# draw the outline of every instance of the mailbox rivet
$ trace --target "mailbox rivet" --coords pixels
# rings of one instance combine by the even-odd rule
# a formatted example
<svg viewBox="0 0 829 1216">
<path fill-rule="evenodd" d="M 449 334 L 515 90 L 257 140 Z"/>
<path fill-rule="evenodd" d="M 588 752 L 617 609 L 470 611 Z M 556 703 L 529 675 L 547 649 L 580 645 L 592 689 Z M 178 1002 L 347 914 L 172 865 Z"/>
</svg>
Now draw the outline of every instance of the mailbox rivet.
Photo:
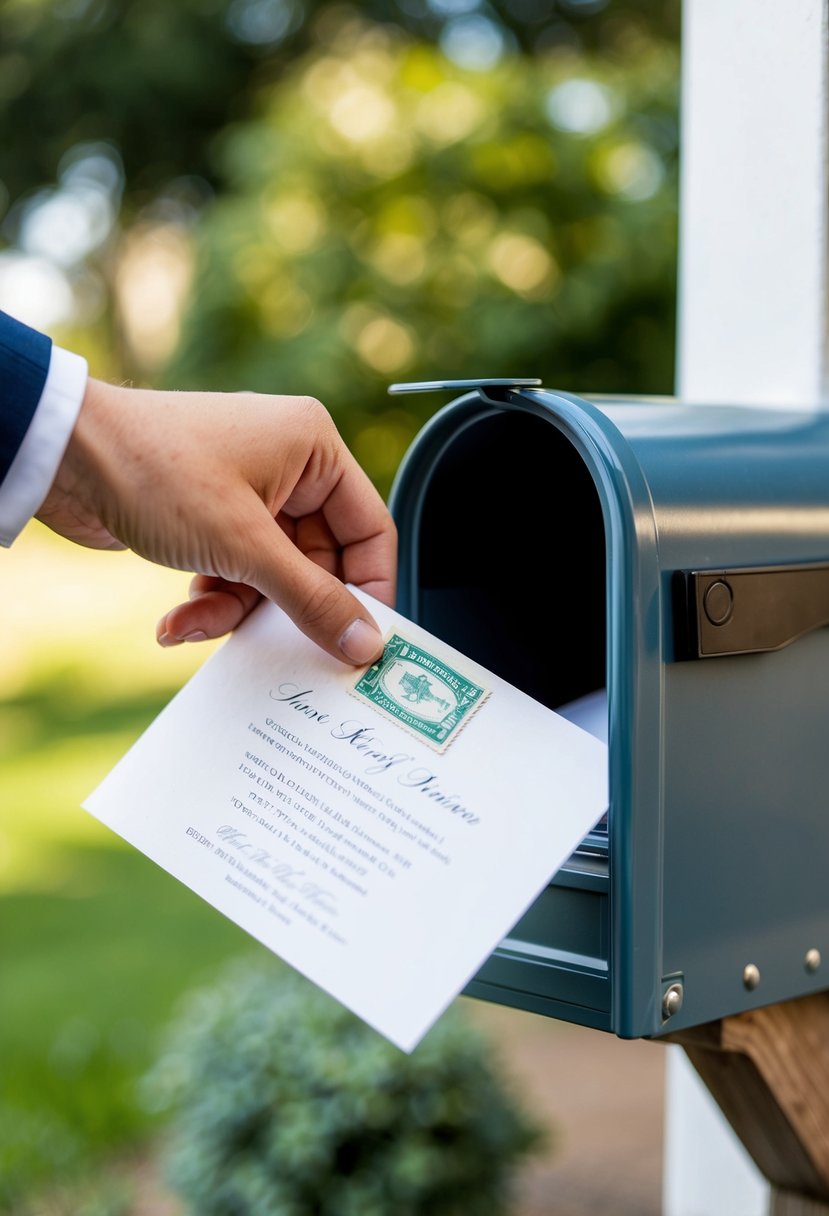
<svg viewBox="0 0 829 1216">
<path fill-rule="evenodd" d="M 683 1003 L 684 993 L 683 984 L 676 982 L 670 985 L 663 994 L 662 1005 L 663 1018 L 667 1019 L 678 1013 L 681 1008 Z"/>
<path fill-rule="evenodd" d="M 821 964 L 821 955 L 819 950 L 815 948 L 811 948 L 805 953 L 804 964 L 806 970 L 811 973 L 816 972 L 819 968 Z"/>
<path fill-rule="evenodd" d="M 709 585 L 703 597 L 703 605 L 705 613 L 710 623 L 716 626 L 725 625 L 731 617 L 733 609 L 733 594 L 731 586 L 723 580 L 717 580 Z"/>
<path fill-rule="evenodd" d="M 743 971 L 743 983 L 746 989 L 750 991 L 755 989 L 759 985 L 761 977 L 760 972 L 757 966 L 753 964 L 747 964 Z"/>
</svg>

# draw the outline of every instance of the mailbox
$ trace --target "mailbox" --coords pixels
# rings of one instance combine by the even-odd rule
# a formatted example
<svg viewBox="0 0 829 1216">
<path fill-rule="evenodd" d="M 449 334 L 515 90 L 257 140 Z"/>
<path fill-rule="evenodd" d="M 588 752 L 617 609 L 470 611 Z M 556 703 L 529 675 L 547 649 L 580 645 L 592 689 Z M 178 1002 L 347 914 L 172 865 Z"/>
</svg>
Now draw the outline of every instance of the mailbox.
<svg viewBox="0 0 829 1216">
<path fill-rule="evenodd" d="M 464 391 L 432 418 L 412 444 L 395 481 L 390 502 L 400 535 L 399 609 L 553 710 L 607 688 L 610 796 L 608 812 L 469 984 L 469 994 L 632 1037 L 655 1036 L 829 986 L 829 632 L 829 510 L 829 417 L 743 407 L 690 406 L 667 399 L 583 399 L 530 381 L 459 382 Z M 520 833 L 522 807 L 505 808 Z M 392 386 L 394 391 L 456 387 L 444 385 Z"/>
</svg>

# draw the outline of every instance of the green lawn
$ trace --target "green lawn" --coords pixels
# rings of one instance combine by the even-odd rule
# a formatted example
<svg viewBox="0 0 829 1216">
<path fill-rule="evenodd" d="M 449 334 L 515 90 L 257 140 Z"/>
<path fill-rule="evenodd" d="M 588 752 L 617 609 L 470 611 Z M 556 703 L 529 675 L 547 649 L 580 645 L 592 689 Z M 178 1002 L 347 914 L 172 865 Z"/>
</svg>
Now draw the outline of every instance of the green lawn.
<svg viewBox="0 0 829 1216">
<path fill-rule="evenodd" d="M 25 561 L 13 550 L 4 569 L 4 595 L 28 597 L 29 619 L 14 621 L 14 646 L 1 610 L 6 656 L 0 674 L 0 818 L 0 1212 L 21 1216 L 31 1210 L 29 1196 L 64 1190 L 98 1176 L 102 1162 L 153 1133 L 153 1115 L 142 1107 L 138 1082 L 152 1060 L 162 1030 L 182 993 L 211 976 L 229 955 L 261 949 L 242 932 L 81 810 L 80 804 L 206 653 L 183 655 L 169 663 L 152 649 L 152 624 L 158 608 L 132 564 L 121 564 L 130 576 L 100 628 L 83 632 L 69 613 L 62 627 L 44 627 L 43 616 L 54 609 L 31 589 L 55 574 L 51 542 L 21 540 Z M 67 1198 L 62 1210 L 77 1216 L 104 1209 Z M 92 567 L 82 554 L 77 577 L 83 580 Z"/>
<path fill-rule="evenodd" d="M 110 750 L 112 762 L 160 706 L 144 700 L 91 706 L 85 718 L 74 705 L 70 727 L 50 705 L 41 705 L 44 739 L 4 764 L 4 814 L 18 829 L 3 828 L 19 870 L 30 871 L 34 883 L 48 888 L 7 890 L 0 902 L 0 1057 L 4 1063 L 0 1099 L 0 1209 L 16 1213 L 26 1192 L 83 1175 L 100 1159 L 151 1130 L 151 1115 L 141 1107 L 136 1083 L 153 1057 L 159 1034 L 183 991 L 209 977 L 228 955 L 260 948 L 193 894 L 88 817 L 66 819 L 75 840 L 48 829 L 56 783 L 71 787 Z"/>
</svg>

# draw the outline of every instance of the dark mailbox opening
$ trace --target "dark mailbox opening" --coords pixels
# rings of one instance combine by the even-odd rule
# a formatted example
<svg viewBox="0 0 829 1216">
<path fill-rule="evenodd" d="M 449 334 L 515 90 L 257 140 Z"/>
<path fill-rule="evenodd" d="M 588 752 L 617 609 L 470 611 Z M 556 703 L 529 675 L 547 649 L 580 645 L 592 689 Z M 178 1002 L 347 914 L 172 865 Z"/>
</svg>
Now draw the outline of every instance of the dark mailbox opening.
<svg viewBox="0 0 829 1216">
<path fill-rule="evenodd" d="M 450 442 L 424 490 L 418 552 L 420 623 L 552 710 L 605 686 L 606 614 L 606 549 L 602 511 L 595 485 L 581 455 L 554 425 L 533 415 L 515 412 L 482 418 Z"/>
</svg>

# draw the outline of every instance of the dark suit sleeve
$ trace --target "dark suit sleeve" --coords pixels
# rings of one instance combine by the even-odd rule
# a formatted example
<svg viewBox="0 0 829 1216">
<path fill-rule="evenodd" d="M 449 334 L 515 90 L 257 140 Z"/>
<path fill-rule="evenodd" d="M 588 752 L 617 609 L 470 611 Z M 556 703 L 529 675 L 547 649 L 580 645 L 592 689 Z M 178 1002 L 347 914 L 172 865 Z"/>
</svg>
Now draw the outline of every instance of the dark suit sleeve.
<svg viewBox="0 0 829 1216">
<path fill-rule="evenodd" d="M 0 483 L 4 479 L 25 435 L 40 400 L 48 372 L 51 356 L 51 339 L 0 312 Z"/>
</svg>

